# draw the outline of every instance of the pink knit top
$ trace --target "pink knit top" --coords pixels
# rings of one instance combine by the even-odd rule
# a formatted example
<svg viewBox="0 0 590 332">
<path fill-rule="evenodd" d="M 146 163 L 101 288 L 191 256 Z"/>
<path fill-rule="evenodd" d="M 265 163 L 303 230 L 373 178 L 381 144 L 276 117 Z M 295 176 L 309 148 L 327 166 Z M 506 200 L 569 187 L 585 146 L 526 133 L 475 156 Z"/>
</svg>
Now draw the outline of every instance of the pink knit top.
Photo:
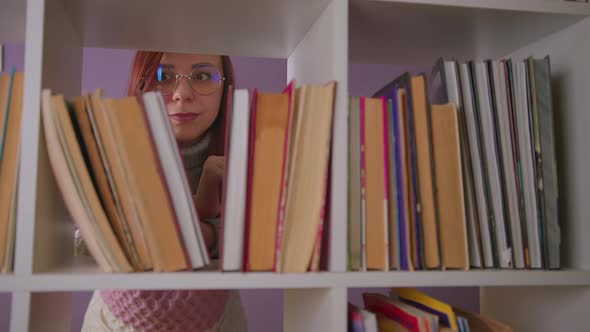
<svg viewBox="0 0 590 332">
<path fill-rule="evenodd" d="M 200 331 L 211 329 L 221 318 L 227 302 L 229 291 L 223 290 L 208 290 L 204 291 L 184 290 L 129 290 L 103 290 L 100 294 L 110 311 L 121 321 L 137 330 L 148 332 L 165 331 L 173 332 Z"/>
<path fill-rule="evenodd" d="M 229 295 L 229 290 L 209 290 L 203 291 L 187 290 L 103 290 L 99 292 L 103 300 L 112 313 L 123 322 L 137 330 L 148 332 L 163 331 L 175 332 L 196 331 L 202 331 L 212 328 L 222 317 Z M 191 188 L 194 194 L 203 164 L 206 158 L 206 149 L 210 140 L 207 135 L 202 140 L 190 147 L 181 149 L 184 165 Z"/>
</svg>

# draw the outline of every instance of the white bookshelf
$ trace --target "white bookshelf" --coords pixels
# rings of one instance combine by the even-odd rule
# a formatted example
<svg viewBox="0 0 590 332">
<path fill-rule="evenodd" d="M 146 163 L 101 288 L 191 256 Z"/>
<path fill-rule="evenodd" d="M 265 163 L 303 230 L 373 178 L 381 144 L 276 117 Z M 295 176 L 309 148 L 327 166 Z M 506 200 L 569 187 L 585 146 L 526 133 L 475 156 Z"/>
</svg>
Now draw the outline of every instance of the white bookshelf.
<svg viewBox="0 0 590 332">
<path fill-rule="evenodd" d="M 15 274 L 0 276 L 0 292 L 12 292 L 11 331 L 69 331 L 71 292 L 101 288 L 184 289 L 247 289 L 274 288 L 285 289 L 284 326 L 285 331 L 345 331 L 347 322 L 346 307 L 348 289 L 360 287 L 422 286 L 480 286 L 482 311 L 514 325 L 516 331 L 575 330 L 577 326 L 588 326 L 590 317 L 581 311 L 590 305 L 590 207 L 587 200 L 590 195 L 590 152 L 585 128 L 590 122 L 590 36 L 590 4 L 539 0 L 417 0 L 387 1 L 351 0 L 271 0 L 237 1 L 170 0 L 162 11 L 162 3 L 154 0 L 103 1 L 83 0 L 4 0 L 0 18 L 0 42 L 25 41 L 25 89 L 15 266 Z M 329 259 L 329 272 L 299 274 L 194 272 L 111 274 L 100 273 L 94 263 L 72 258 L 73 242 L 71 224 L 50 168 L 40 123 L 40 92 L 43 87 L 72 96 L 80 94 L 82 67 L 82 48 L 87 46 L 113 48 L 142 49 L 286 58 L 288 65 L 287 79 L 295 78 L 301 83 L 322 83 L 332 79 L 338 81 L 333 140 Z M 530 54 L 538 56 L 551 55 L 555 99 L 559 106 L 558 149 L 563 265 L 562 271 L 511 271 L 505 270 L 390 272 L 346 272 L 346 192 L 348 67 L 350 63 L 386 63 L 404 66 L 431 66 L 440 55 L 462 60 L 513 55 L 517 58 Z"/>
</svg>

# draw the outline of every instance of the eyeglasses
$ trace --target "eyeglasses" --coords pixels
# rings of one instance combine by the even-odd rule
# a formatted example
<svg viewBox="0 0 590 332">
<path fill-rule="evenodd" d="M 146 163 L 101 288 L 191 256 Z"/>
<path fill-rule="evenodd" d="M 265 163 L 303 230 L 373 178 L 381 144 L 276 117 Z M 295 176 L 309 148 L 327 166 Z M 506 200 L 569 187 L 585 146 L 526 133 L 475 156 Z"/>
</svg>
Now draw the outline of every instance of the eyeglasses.
<svg viewBox="0 0 590 332">
<path fill-rule="evenodd" d="M 160 91 L 162 95 L 167 95 L 171 93 L 176 89 L 181 78 L 186 78 L 193 91 L 201 95 L 208 95 L 212 94 L 218 90 L 222 83 L 226 78 L 221 76 L 219 69 L 214 65 L 207 63 L 195 64 L 190 74 L 179 74 L 169 65 L 159 65 L 157 69 L 154 86 L 156 90 Z"/>
</svg>

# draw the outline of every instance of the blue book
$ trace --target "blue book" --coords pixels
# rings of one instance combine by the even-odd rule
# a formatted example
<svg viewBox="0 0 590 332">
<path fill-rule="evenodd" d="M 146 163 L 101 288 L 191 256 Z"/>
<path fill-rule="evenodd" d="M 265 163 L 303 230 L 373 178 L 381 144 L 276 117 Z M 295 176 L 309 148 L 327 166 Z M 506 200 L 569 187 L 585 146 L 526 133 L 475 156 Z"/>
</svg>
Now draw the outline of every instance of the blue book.
<svg viewBox="0 0 590 332">
<path fill-rule="evenodd" d="M 16 71 L 15 67 L 12 67 L 10 71 L 9 81 L 8 86 L 6 100 L 5 111 L 4 115 L 2 119 L 0 119 L 2 121 L 0 125 L 1 129 L 0 134 L 0 163 L 2 159 L 7 128 L 10 105 L 14 75 Z"/>
<path fill-rule="evenodd" d="M 401 217 L 399 224 L 409 224 L 411 228 L 405 231 L 413 235 L 412 239 L 415 246 L 405 246 L 400 242 L 402 249 L 401 255 L 407 257 L 411 255 L 404 254 L 408 247 L 413 247 L 410 251 L 414 260 L 413 263 L 413 268 L 419 270 L 423 268 L 422 259 L 423 246 L 422 245 L 422 233 L 419 209 L 419 188 L 417 172 L 417 164 L 415 144 L 414 127 L 412 107 L 412 94 L 410 84 L 410 74 L 407 72 L 385 86 L 373 95 L 376 97 L 384 97 L 388 99 L 397 100 L 397 95 L 398 89 L 402 89 L 405 93 L 405 108 L 406 112 L 400 116 L 401 110 L 397 109 L 397 119 L 403 116 L 405 121 L 404 126 L 407 131 L 406 137 L 408 141 L 406 145 L 408 149 L 407 152 L 408 161 L 409 197 L 402 197 L 401 207 L 409 206 L 408 214 L 410 218 L 409 222 L 402 222 Z M 402 270 L 411 270 L 411 263 L 404 264 L 403 259 L 399 262 Z M 403 183 L 404 175 L 402 171 L 401 175 L 397 180 L 398 185 Z M 396 142 L 402 139 L 401 132 L 397 132 Z M 398 186 L 398 192 L 403 192 L 402 186 Z M 396 160 L 397 165 L 401 165 L 401 160 Z M 400 232 L 400 236 L 403 236 L 403 232 Z M 400 212 L 405 212 L 400 209 Z"/>
</svg>

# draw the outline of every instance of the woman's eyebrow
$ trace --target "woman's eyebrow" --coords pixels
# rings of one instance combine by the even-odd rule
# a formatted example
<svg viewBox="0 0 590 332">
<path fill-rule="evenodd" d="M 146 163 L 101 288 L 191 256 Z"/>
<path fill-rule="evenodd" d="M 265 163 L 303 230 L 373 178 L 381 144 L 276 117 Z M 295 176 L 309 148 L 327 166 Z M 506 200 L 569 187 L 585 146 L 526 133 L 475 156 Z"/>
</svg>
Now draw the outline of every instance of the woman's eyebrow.
<svg viewBox="0 0 590 332">
<path fill-rule="evenodd" d="M 197 68 L 205 66 L 207 66 L 211 65 L 210 63 L 202 62 L 198 63 L 194 64 L 193 63 L 192 68 Z"/>
</svg>

